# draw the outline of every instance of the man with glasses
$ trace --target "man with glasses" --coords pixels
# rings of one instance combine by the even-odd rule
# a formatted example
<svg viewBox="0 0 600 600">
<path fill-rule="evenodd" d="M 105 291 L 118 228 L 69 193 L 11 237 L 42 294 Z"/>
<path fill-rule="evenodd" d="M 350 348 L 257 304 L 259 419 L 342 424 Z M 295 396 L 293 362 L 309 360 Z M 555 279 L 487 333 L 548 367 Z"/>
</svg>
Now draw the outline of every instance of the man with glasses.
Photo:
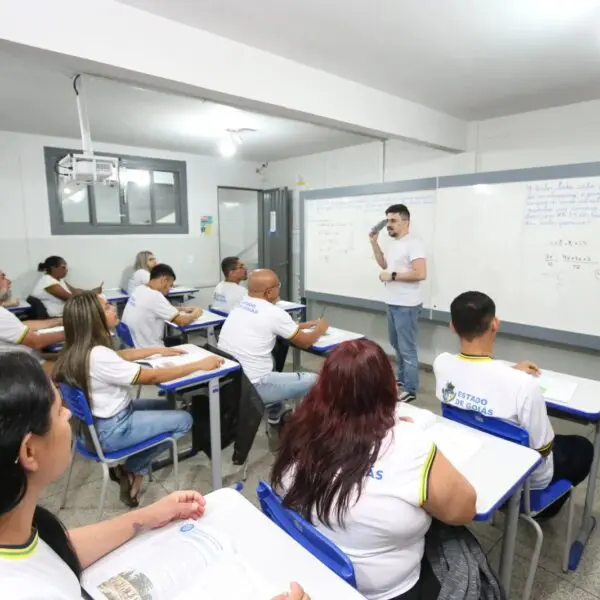
<svg viewBox="0 0 600 600">
<path fill-rule="evenodd" d="M 247 292 L 246 288 L 241 285 L 241 282 L 247 280 L 247 269 L 244 263 L 240 262 L 239 257 L 225 257 L 221 263 L 221 268 L 225 279 L 217 285 L 213 293 L 213 299 L 210 307 L 224 313 L 229 313 L 243 299 Z"/>
<path fill-rule="evenodd" d="M 316 381 L 316 373 L 274 372 L 272 352 L 278 336 L 303 349 L 308 349 L 329 329 L 324 319 L 297 324 L 287 312 L 278 306 L 281 284 L 275 272 L 267 269 L 258 269 L 251 273 L 248 283 L 248 295 L 230 313 L 222 328 L 219 339 L 219 348 L 233 356 L 240 364 L 244 372 L 253 384 L 267 408 L 269 424 L 277 429 L 282 422 L 283 404 L 287 400 L 303 397 Z"/>
</svg>

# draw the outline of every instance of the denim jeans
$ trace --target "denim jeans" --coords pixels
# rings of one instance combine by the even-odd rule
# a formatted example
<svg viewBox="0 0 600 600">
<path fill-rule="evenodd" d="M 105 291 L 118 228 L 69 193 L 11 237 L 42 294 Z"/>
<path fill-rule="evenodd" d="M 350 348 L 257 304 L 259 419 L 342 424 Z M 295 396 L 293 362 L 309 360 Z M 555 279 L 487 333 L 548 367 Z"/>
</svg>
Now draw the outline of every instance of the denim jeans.
<svg viewBox="0 0 600 600">
<path fill-rule="evenodd" d="M 422 309 L 422 305 L 412 307 L 388 305 L 388 333 L 390 342 L 396 353 L 397 369 L 397 378 L 406 392 L 417 395 L 419 382 L 417 345 L 417 323 Z"/>
<path fill-rule="evenodd" d="M 277 372 L 272 372 L 253 383 L 256 389 L 267 409 L 268 419 L 271 421 L 277 421 L 281 413 L 282 407 L 284 401 L 305 396 L 317 380 L 317 375 L 313 373 L 303 372 L 298 373 L 290 372 L 281 373 Z"/>
<path fill-rule="evenodd" d="M 168 401 L 164 399 L 139 399 L 134 401 L 116 415 L 108 419 L 96 418 L 96 429 L 101 446 L 104 451 L 116 451 L 142 442 L 162 433 L 171 433 L 173 438 L 179 439 L 192 428 L 193 421 L 192 416 L 186 411 L 169 409 Z M 126 459 L 125 465 L 128 470 L 135 474 L 146 475 L 153 460 L 161 454 L 172 448 L 171 442 L 165 442 Z"/>
</svg>

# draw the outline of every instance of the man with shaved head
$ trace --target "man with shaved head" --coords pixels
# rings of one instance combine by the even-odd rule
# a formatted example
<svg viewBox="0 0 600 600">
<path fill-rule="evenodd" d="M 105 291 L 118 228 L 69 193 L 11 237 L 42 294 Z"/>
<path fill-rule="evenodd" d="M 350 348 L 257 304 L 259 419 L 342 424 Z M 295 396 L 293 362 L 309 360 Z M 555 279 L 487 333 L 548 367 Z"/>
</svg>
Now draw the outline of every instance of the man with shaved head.
<svg viewBox="0 0 600 600">
<path fill-rule="evenodd" d="M 258 269 L 251 273 L 248 282 L 248 294 L 229 315 L 222 328 L 219 338 L 219 348 L 235 357 L 261 397 L 267 409 L 269 424 L 277 428 L 281 421 L 283 403 L 287 400 L 303 397 L 316 381 L 316 374 L 303 372 L 299 373 L 281 373 L 273 371 L 273 359 L 271 354 L 278 336 L 303 349 L 308 349 L 327 331 L 328 325 L 323 319 L 299 324 L 295 322 L 287 312 L 278 306 L 281 284 L 275 272 L 267 269 Z"/>
</svg>

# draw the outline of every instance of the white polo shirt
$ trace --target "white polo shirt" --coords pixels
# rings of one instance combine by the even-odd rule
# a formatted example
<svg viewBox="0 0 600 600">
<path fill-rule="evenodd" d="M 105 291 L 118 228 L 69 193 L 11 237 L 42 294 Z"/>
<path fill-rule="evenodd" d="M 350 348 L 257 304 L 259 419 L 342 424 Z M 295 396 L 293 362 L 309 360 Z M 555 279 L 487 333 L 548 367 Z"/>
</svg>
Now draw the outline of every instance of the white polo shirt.
<svg viewBox="0 0 600 600">
<path fill-rule="evenodd" d="M 96 346 L 90 351 L 89 362 L 89 380 L 91 400 L 91 406 L 94 416 L 101 418 L 109 418 L 114 416 L 129 405 L 131 401 L 130 386 L 135 385 L 142 367 L 136 363 L 124 360 L 113 350 L 104 346 Z"/>
<path fill-rule="evenodd" d="M 127 302 L 123 313 L 122 320 L 129 328 L 136 347 L 141 348 L 152 346 L 164 346 L 163 338 L 165 322 L 173 319 L 178 313 L 177 308 L 170 304 L 166 297 L 160 292 L 142 284 L 134 292 Z"/>
<path fill-rule="evenodd" d="M 148 284 L 150 279 L 150 273 L 145 269 L 137 269 L 133 274 L 128 283 L 127 289 L 127 293 L 131 296 L 139 286 Z"/>
<path fill-rule="evenodd" d="M 473 357 L 443 353 L 436 358 L 433 366 L 436 382 L 436 394 L 439 400 L 458 407 L 479 412 L 485 415 L 508 421 L 519 425 L 529 432 L 530 447 L 540 452 L 547 452 L 552 445 L 554 437 L 553 429 L 548 416 L 541 388 L 536 378 L 503 363 L 486 357 Z M 532 489 L 544 489 L 550 484 L 553 474 L 553 456 L 550 452 L 530 478 Z"/>
<path fill-rule="evenodd" d="M 245 297 L 231 312 L 227 318 L 220 332 L 218 344 L 219 348 L 232 355 L 240 364 L 244 372 L 251 382 L 255 383 L 273 370 L 273 359 L 271 353 L 274 347 L 277 336 L 290 340 L 298 333 L 299 327 L 285 310 L 263 299 Z"/>
<path fill-rule="evenodd" d="M 378 458 L 364 482 L 361 496 L 351 501 L 342 526 L 337 524 L 331 529 L 313 519 L 318 530 L 337 545 L 352 561 L 355 571 L 358 591 L 370 600 L 387 600 L 408 592 L 417 582 L 420 575 L 420 564 L 424 553 L 425 535 L 430 526 L 431 518 L 422 507 L 427 499 L 428 479 L 437 448 L 426 433 L 413 423 L 400 421 L 390 430 L 382 443 Z M 294 472 L 284 477 L 284 488 L 289 487 Z M 335 510 L 332 515 L 332 523 L 335 523 Z"/>
<path fill-rule="evenodd" d="M 42 540 L 38 536 L 36 531 L 28 543 L 22 546 L 6 548 L 0 546 L 0 587 L 3 599 L 18 600 L 76 600 L 82 597 L 81 589 L 78 579 L 64 561 Z"/>
<path fill-rule="evenodd" d="M 47 292 L 46 288 L 55 285 L 59 285 L 70 294 L 69 288 L 64 280 L 58 280 L 48 274 L 44 274 L 37 283 L 31 295 L 41 301 L 46 309 L 49 317 L 62 317 L 64 309 L 65 301 Z"/>
<path fill-rule="evenodd" d="M 216 286 L 214 291 L 211 306 L 217 310 L 228 313 L 233 310 L 247 294 L 247 289 L 241 285 L 233 282 L 223 281 Z"/>
<path fill-rule="evenodd" d="M 13 314 L 4 307 L 0 307 L 0 352 L 4 352 L 18 350 L 33 353 L 33 349 L 21 344 L 30 329 Z"/>
<path fill-rule="evenodd" d="M 392 240 L 385 249 L 385 256 L 388 272 L 406 273 L 412 269 L 412 261 L 426 257 L 423 241 L 411 234 L 409 234 L 401 238 Z M 390 281 L 385 284 L 386 288 L 388 305 L 412 307 L 422 304 L 420 281 Z"/>
</svg>

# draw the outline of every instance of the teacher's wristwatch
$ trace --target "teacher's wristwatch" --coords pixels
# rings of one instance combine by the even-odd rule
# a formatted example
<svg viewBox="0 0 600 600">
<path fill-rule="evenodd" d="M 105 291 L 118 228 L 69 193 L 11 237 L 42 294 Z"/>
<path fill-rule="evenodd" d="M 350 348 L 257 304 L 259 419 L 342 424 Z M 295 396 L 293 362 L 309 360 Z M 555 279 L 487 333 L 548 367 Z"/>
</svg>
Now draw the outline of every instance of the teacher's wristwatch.
<svg viewBox="0 0 600 600">
<path fill-rule="evenodd" d="M 396 281 L 397 272 L 392 272 L 391 275 L 391 279 L 392 281 Z"/>
</svg>

